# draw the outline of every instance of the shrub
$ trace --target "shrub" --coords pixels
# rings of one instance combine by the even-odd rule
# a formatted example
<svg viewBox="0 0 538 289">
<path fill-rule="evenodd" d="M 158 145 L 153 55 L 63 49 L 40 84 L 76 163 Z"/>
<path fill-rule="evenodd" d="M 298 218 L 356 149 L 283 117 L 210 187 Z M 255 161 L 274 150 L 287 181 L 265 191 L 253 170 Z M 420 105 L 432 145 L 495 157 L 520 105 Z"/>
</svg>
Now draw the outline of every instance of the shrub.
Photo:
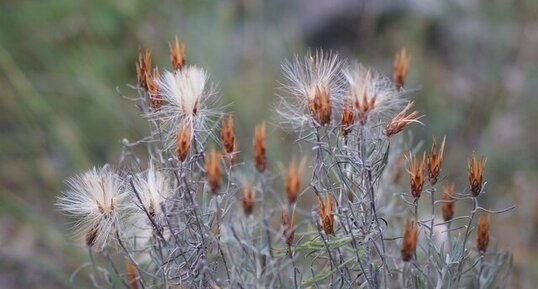
<svg viewBox="0 0 538 289">
<path fill-rule="evenodd" d="M 58 200 L 58 209 L 74 218 L 74 231 L 88 247 L 93 270 L 89 272 L 96 287 L 157 288 L 454 288 L 468 287 L 485 288 L 501 287 L 510 268 L 511 254 L 496 251 L 490 243 L 490 215 L 510 210 L 491 211 L 480 206 L 479 199 L 485 192 L 484 172 L 486 161 L 473 154 L 468 163 L 469 187 L 458 192 L 441 176 L 446 138 L 439 145 L 434 138 L 430 152 L 404 151 L 407 146 L 401 132 L 412 123 L 420 123 L 420 113 L 412 111 L 413 101 L 407 99 L 405 80 L 411 59 L 404 50 L 397 54 L 394 64 L 394 81 L 371 69 L 340 59 L 336 54 L 317 51 L 284 63 L 282 94 L 276 107 L 280 125 L 297 135 L 297 141 L 310 145 L 315 153 L 309 161 L 305 158 L 292 159 L 282 173 L 283 192 L 279 194 L 274 183 L 275 178 L 267 160 L 265 122 L 256 127 L 253 139 L 253 159 L 245 163 L 237 163 L 238 147 L 232 115 L 226 116 L 217 104 L 218 95 L 205 70 L 185 62 L 184 46 L 176 40 L 170 47 L 172 70 L 161 73 L 151 65 L 150 50 L 142 50 L 136 65 L 137 83 L 134 87 L 138 94 L 133 100 L 151 125 L 151 135 L 137 142 L 123 141 L 123 152 L 116 170 L 107 165 L 74 177 L 68 181 L 69 188 Z M 408 192 L 398 194 L 401 175 L 405 166 L 409 176 Z M 468 201 L 473 209 L 460 216 L 455 216 L 455 206 Z M 476 251 L 470 243 L 477 215 L 481 216 L 476 233 Z M 135 153 L 135 147 L 146 147 L 145 162 Z M 302 199 L 318 203 L 310 209 L 297 202 Z M 430 205 L 419 208 L 420 198 L 430 198 Z M 212 142 L 222 149 L 207 150 Z M 439 195 L 440 183 L 445 183 L 443 196 Z"/>
</svg>

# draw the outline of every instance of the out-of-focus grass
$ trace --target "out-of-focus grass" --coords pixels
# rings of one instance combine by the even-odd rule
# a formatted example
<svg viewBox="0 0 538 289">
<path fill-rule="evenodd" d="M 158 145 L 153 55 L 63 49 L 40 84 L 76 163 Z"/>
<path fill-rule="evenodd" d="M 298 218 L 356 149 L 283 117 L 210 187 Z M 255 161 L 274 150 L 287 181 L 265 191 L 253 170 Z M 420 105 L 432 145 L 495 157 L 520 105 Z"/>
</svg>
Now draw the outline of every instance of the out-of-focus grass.
<svg viewBox="0 0 538 289">
<path fill-rule="evenodd" d="M 232 103 L 228 110 L 235 111 L 242 158 L 248 159 L 254 123 L 271 118 L 281 61 L 310 47 L 331 48 L 390 74 L 393 53 L 405 45 L 412 54 L 409 84 L 418 89 L 415 93 L 419 109 L 426 115 L 427 126 L 414 128 L 415 135 L 428 141 L 432 135 L 448 137 L 448 156 L 444 172 L 459 180 L 458 187 L 465 188 L 465 161 L 473 148 L 488 156 L 488 204 L 494 206 L 515 203 L 522 210 L 494 218 L 494 230 L 501 247 L 514 251 L 516 257 L 515 286 L 527 287 L 538 279 L 532 272 L 538 257 L 531 254 L 536 251 L 538 214 L 525 204 L 538 204 L 538 198 L 533 195 L 538 155 L 538 137 L 534 134 L 538 104 L 536 97 L 538 69 L 538 4 L 530 0 L 509 3 L 504 1 L 464 1 L 449 3 L 403 1 L 393 4 L 376 1 L 364 5 L 354 1 L 320 1 L 315 7 L 306 1 L 264 1 L 250 0 L 161 2 L 145 1 L 4 1 L 0 5 L 0 286 L 18 288 L 40 286 L 54 288 L 68 287 L 68 275 L 87 260 L 84 252 L 67 237 L 66 220 L 57 214 L 53 204 L 67 177 L 95 165 L 118 161 L 121 138 L 137 139 L 145 135 L 146 125 L 132 104 L 119 96 L 135 93 L 125 85 L 134 81 L 134 63 L 139 47 L 152 48 L 154 60 L 161 68 L 168 67 L 167 43 L 176 34 L 187 44 L 187 59 L 206 68 L 219 86 L 224 103 Z M 269 128 L 269 156 L 273 163 L 289 156 L 290 138 L 279 130 Z M 83 273 L 77 280 L 80 284 L 89 284 Z"/>
</svg>

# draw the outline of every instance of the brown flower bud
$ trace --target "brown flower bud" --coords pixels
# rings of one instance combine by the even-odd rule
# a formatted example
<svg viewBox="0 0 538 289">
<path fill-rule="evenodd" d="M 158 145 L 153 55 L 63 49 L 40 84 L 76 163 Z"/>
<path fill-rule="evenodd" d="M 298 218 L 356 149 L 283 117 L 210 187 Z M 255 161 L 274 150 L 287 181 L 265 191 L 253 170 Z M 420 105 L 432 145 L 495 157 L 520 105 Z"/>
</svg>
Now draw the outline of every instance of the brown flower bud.
<svg viewBox="0 0 538 289">
<path fill-rule="evenodd" d="M 334 210 L 336 206 L 334 198 L 327 193 L 325 203 L 320 197 L 318 200 L 318 208 L 319 214 L 324 232 L 328 235 L 333 234 L 334 230 Z"/>
<path fill-rule="evenodd" d="M 185 48 L 184 44 L 179 42 L 178 38 L 176 35 L 174 44 L 170 43 L 169 44 L 170 58 L 172 65 L 173 70 L 176 71 L 181 71 L 183 68 L 185 64 Z"/>
<path fill-rule="evenodd" d="M 155 110 L 159 110 L 163 103 L 163 100 L 161 95 L 160 94 L 159 89 L 158 80 L 160 76 L 159 71 L 157 67 L 155 67 L 153 71 L 153 75 L 152 75 L 148 73 L 146 75 L 146 82 L 147 90 L 150 96 L 150 103 L 151 107 Z"/>
<path fill-rule="evenodd" d="M 385 128 L 384 133 L 388 138 L 398 133 L 404 129 L 408 125 L 413 122 L 418 122 L 418 112 L 414 111 L 406 116 L 408 110 L 412 107 L 413 103 L 411 100 L 408 105 L 389 122 Z"/>
<path fill-rule="evenodd" d="M 401 252 L 403 261 L 407 262 L 411 260 L 415 252 L 417 243 L 418 233 L 418 228 L 416 220 L 406 220 Z"/>
<path fill-rule="evenodd" d="M 220 186 L 221 173 L 220 160 L 220 155 L 213 147 L 206 157 L 205 169 L 206 171 L 206 180 L 210 189 L 212 193 L 216 194 Z"/>
<path fill-rule="evenodd" d="M 223 146 L 225 152 L 229 154 L 233 153 L 235 150 L 235 139 L 234 126 L 233 117 L 231 114 L 226 118 L 222 119 L 221 139 Z"/>
<path fill-rule="evenodd" d="M 482 158 L 479 162 L 474 152 L 473 152 L 472 158 L 468 160 L 468 176 L 470 187 L 471 192 L 474 197 L 477 197 L 481 193 L 483 184 L 483 174 L 486 162 L 486 158 Z"/>
<path fill-rule="evenodd" d="M 437 181 L 440 173 L 442 164 L 445 145 L 446 137 L 444 137 L 439 151 L 437 151 L 437 143 L 434 137 L 432 145 L 431 154 L 427 160 L 428 176 L 430 184 L 434 185 Z"/>
<path fill-rule="evenodd" d="M 266 153 L 265 140 L 266 136 L 265 131 L 265 122 L 264 122 L 256 126 L 255 131 L 255 135 L 253 141 L 254 161 L 256 169 L 260 172 L 264 172 L 266 168 Z"/>
<path fill-rule="evenodd" d="M 396 89 L 400 90 L 404 85 L 406 77 L 407 77 L 408 70 L 411 58 L 410 57 L 406 51 L 405 48 L 402 48 L 399 53 L 398 52 L 395 56 L 394 63 L 394 81 Z"/>
<path fill-rule="evenodd" d="M 292 209 L 291 218 L 288 218 L 287 211 L 285 208 L 282 208 L 281 213 L 281 223 L 283 232 L 283 236 L 286 243 L 290 248 L 294 240 L 295 234 L 295 230 L 294 226 L 296 217 L 295 210 L 296 209 Z"/>
<path fill-rule="evenodd" d="M 138 270 L 137 270 L 135 265 L 129 261 L 125 261 L 125 267 L 127 270 L 127 284 L 129 284 L 129 288 L 134 289 L 138 289 Z"/>
<path fill-rule="evenodd" d="M 425 174 L 425 161 L 426 155 L 424 152 L 421 162 L 419 163 L 416 156 L 412 155 L 409 161 L 408 169 L 407 170 L 410 176 L 410 180 L 411 194 L 415 199 L 419 199 L 421 195 L 423 189 Z"/>
<path fill-rule="evenodd" d="M 351 106 L 347 101 L 345 105 L 344 103 L 341 119 L 341 124 L 340 126 L 342 134 L 345 138 L 352 130 L 352 124 L 353 126 L 355 119 L 354 114 Z"/>
<path fill-rule="evenodd" d="M 143 49 L 145 50 L 140 49 L 139 52 L 138 59 L 136 63 L 136 70 L 138 86 L 144 89 L 147 89 L 146 78 L 147 74 L 151 74 L 151 53 L 149 49 Z"/>
<path fill-rule="evenodd" d="M 301 176 L 303 172 L 305 164 L 304 158 L 299 164 L 294 160 L 292 159 L 289 164 L 287 170 L 285 183 L 286 193 L 287 198 L 289 204 L 293 204 L 296 202 L 297 198 L 300 188 L 300 182 Z"/>
<path fill-rule="evenodd" d="M 93 225 L 88 231 L 85 236 L 86 245 L 88 248 L 92 248 L 94 245 L 96 241 L 98 232 L 98 228 L 97 225 Z"/>
<path fill-rule="evenodd" d="M 184 125 L 179 129 L 178 134 L 177 141 L 176 154 L 180 162 L 184 162 L 186 158 L 190 149 L 191 141 L 191 133 L 192 129 L 190 125 Z"/>
<path fill-rule="evenodd" d="M 332 111 L 332 105 L 330 99 L 329 92 L 328 88 L 319 86 L 315 88 L 315 93 L 313 97 L 309 99 L 308 106 L 310 111 L 312 115 L 316 121 L 320 126 L 324 126 L 329 123 L 330 123 Z"/>
<path fill-rule="evenodd" d="M 481 215 L 479 219 L 477 231 L 477 248 L 480 253 L 483 254 L 486 252 L 488 245 L 489 241 L 490 227 L 490 218 L 489 214 L 484 214 L 486 215 Z"/>
<path fill-rule="evenodd" d="M 243 203 L 243 208 L 245 215 L 249 215 L 252 214 L 254 206 L 255 192 L 254 192 L 252 187 L 248 185 L 244 185 L 242 189 Z"/>
<path fill-rule="evenodd" d="M 369 87 L 365 86 L 361 97 L 360 95 L 355 97 L 355 102 L 354 106 L 357 111 L 358 119 L 361 125 L 365 125 L 368 119 L 369 112 L 375 109 L 377 97 L 374 95 L 368 99 L 368 88 Z M 367 80 L 365 80 L 366 85 L 369 85 L 370 71 L 366 76 Z"/>
<path fill-rule="evenodd" d="M 454 197 L 453 199 L 454 193 L 454 185 L 450 183 L 445 185 L 444 188 L 442 211 L 443 218 L 445 222 L 452 220 L 454 213 Z"/>
</svg>

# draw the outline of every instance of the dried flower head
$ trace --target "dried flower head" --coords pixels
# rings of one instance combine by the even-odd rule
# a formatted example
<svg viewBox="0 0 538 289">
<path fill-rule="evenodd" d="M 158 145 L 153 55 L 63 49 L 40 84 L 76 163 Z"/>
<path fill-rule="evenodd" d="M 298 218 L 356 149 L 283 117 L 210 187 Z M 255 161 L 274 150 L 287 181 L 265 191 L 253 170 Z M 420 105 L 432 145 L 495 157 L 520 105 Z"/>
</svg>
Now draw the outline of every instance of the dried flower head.
<svg viewBox="0 0 538 289">
<path fill-rule="evenodd" d="M 254 161 L 256 169 L 260 172 L 264 172 L 266 168 L 266 152 L 265 141 L 266 137 L 265 130 L 265 122 L 257 125 L 255 129 L 255 135 L 253 141 Z"/>
<path fill-rule="evenodd" d="M 150 163 L 149 168 L 145 172 L 138 175 L 133 179 L 134 188 L 130 188 L 137 191 L 132 194 L 137 193 L 142 201 L 143 208 L 135 207 L 139 212 L 144 213 L 143 209 L 156 221 L 160 220 L 163 216 L 162 208 L 164 204 L 172 195 L 173 191 L 169 186 L 169 179 L 162 173 L 156 169 L 153 163 Z"/>
<path fill-rule="evenodd" d="M 281 223 L 283 232 L 283 236 L 286 243 L 289 247 L 292 245 L 295 235 L 295 223 L 296 217 L 295 208 L 292 209 L 291 216 L 292 217 L 288 218 L 288 214 L 286 209 L 282 207 L 281 214 Z"/>
<path fill-rule="evenodd" d="M 439 151 L 437 149 L 437 145 L 435 137 L 433 140 L 431 154 L 428 158 L 427 161 L 428 175 L 429 181 L 432 185 L 436 184 L 440 173 L 442 164 L 445 145 L 446 137 L 444 137 Z"/>
<path fill-rule="evenodd" d="M 355 119 L 355 118 L 354 114 L 352 110 L 352 106 L 349 101 L 346 101 L 343 106 L 342 114 L 341 118 L 341 122 L 340 126 L 342 135 L 345 137 L 352 131 L 352 127 L 354 123 Z"/>
<path fill-rule="evenodd" d="M 120 211 L 123 210 L 123 203 L 125 196 L 125 192 L 123 183 L 117 175 L 107 166 L 100 168 L 94 168 L 81 175 L 76 176 L 66 181 L 70 189 L 64 193 L 58 199 L 57 205 L 62 212 L 76 219 L 74 228 L 75 234 L 84 236 L 87 246 L 98 250 L 102 250 L 116 231 L 120 220 Z"/>
<path fill-rule="evenodd" d="M 145 50 L 140 49 L 139 52 L 138 59 L 136 63 L 136 68 L 137 80 L 138 86 L 144 89 L 147 89 L 148 87 L 146 83 L 146 78 L 147 74 L 151 74 L 151 53 L 149 49 L 143 49 Z"/>
<path fill-rule="evenodd" d="M 481 161 L 478 161 L 475 151 L 472 155 L 468 162 L 468 176 L 470 187 L 471 192 L 475 198 L 481 193 L 483 185 L 483 175 L 486 162 L 486 158 L 482 157 Z"/>
<path fill-rule="evenodd" d="M 216 194 L 220 186 L 221 173 L 220 160 L 220 153 L 213 148 L 206 157 L 205 169 L 206 171 L 206 180 L 210 189 L 212 193 Z"/>
<path fill-rule="evenodd" d="M 242 201 L 243 206 L 243 210 L 246 216 L 252 214 L 254 206 L 255 193 L 251 185 L 243 185 L 241 191 L 243 198 L 243 203 Z"/>
<path fill-rule="evenodd" d="M 208 74 L 202 69 L 195 66 L 185 66 L 182 70 L 173 72 L 165 71 L 158 82 L 160 94 L 164 101 L 159 111 L 155 112 L 152 117 L 160 121 L 165 133 L 166 149 L 170 149 L 176 145 L 178 136 L 177 131 L 182 127 L 187 127 L 192 128 L 191 135 L 197 132 L 201 132 L 210 131 L 207 127 L 208 121 L 219 115 L 218 111 L 211 107 L 208 103 L 213 101 L 214 91 L 208 84 Z"/>
<path fill-rule="evenodd" d="M 319 214 L 324 232 L 328 235 L 333 234 L 334 230 L 334 210 L 336 206 L 335 202 L 334 197 L 327 193 L 326 197 L 325 202 L 320 198 L 318 200 L 318 208 Z"/>
<path fill-rule="evenodd" d="M 130 289 L 138 289 L 138 278 L 139 280 L 138 272 L 136 267 L 133 263 L 129 261 L 125 261 L 125 265 L 127 273 L 127 282 L 129 286 Z"/>
<path fill-rule="evenodd" d="M 178 38 L 176 35 L 174 43 L 169 43 L 169 50 L 170 58 L 173 70 L 176 71 L 181 71 L 185 65 L 185 48 L 184 44 L 179 42 Z"/>
<path fill-rule="evenodd" d="M 417 243 L 418 233 L 418 228 L 416 220 L 406 220 L 401 252 L 403 261 L 407 262 L 411 260 L 415 252 Z"/>
<path fill-rule="evenodd" d="M 159 110 L 163 103 L 163 100 L 161 95 L 160 95 L 158 83 L 159 82 L 160 74 L 158 68 L 159 67 L 155 67 L 153 71 L 153 76 L 149 73 L 146 74 L 146 82 L 147 90 L 149 94 L 150 98 L 150 103 L 151 107 L 155 110 Z"/>
<path fill-rule="evenodd" d="M 384 133 L 388 138 L 402 131 L 405 127 L 411 123 L 415 122 L 420 123 L 418 120 L 418 111 L 413 111 L 407 115 L 408 110 L 412 107 L 413 103 L 412 101 L 399 113 L 387 124 L 385 128 Z"/>
<path fill-rule="evenodd" d="M 442 212 L 443 218 L 445 222 L 451 221 L 454 215 L 454 184 L 450 183 L 444 186 L 444 192 L 443 197 Z"/>
<path fill-rule="evenodd" d="M 479 219 L 477 231 L 477 248 L 480 253 L 483 254 L 486 252 L 488 245 L 489 241 L 490 227 L 490 218 L 489 214 L 484 214 L 479 217 Z"/>
<path fill-rule="evenodd" d="M 405 80 L 407 76 L 409 66 L 411 58 L 405 49 L 406 48 L 402 48 L 395 56 L 394 63 L 394 79 L 395 87 L 399 90 L 404 86 Z"/>
<path fill-rule="evenodd" d="M 185 161 L 186 158 L 190 149 L 191 143 L 192 133 L 191 135 L 192 129 L 192 128 L 190 124 L 186 124 L 186 125 L 181 126 L 178 131 L 176 150 L 176 154 L 178 158 L 179 161 L 181 162 Z"/>
<path fill-rule="evenodd" d="M 400 106 L 401 100 L 398 93 L 392 85 L 389 79 L 364 67 L 358 64 L 343 72 L 348 83 L 348 95 L 355 109 L 357 121 L 362 125 L 366 124 L 369 118 L 374 118 L 376 122 L 383 116 L 395 110 Z"/>
<path fill-rule="evenodd" d="M 415 199 L 419 199 L 421 195 L 423 188 L 425 176 L 425 161 L 426 155 L 424 151 L 422 159 L 419 163 L 415 155 L 411 155 L 408 161 L 409 162 L 407 170 L 410 176 L 410 186 L 412 195 Z"/>
<path fill-rule="evenodd" d="M 223 146 L 225 152 L 229 154 L 233 153 L 235 150 L 235 138 L 234 127 L 233 116 L 230 114 L 228 117 L 223 119 L 222 122 L 221 135 L 221 139 Z"/>
<path fill-rule="evenodd" d="M 331 122 L 333 108 L 338 102 L 341 92 L 341 85 L 338 72 L 341 66 L 336 54 L 326 53 L 319 51 L 313 54 L 309 52 L 302 60 L 296 57 L 294 62 L 286 62 L 282 65 L 285 81 L 283 88 L 291 97 L 287 98 L 283 97 L 277 111 L 281 117 L 284 124 L 288 124 L 292 128 L 302 128 L 304 124 L 308 124 L 314 121 L 315 126 L 324 126 Z"/>
<path fill-rule="evenodd" d="M 296 160 L 292 159 L 289 164 L 288 167 L 285 180 L 286 196 L 289 204 L 293 204 L 296 202 L 297 198 L 300 188 L 301 179 L 304 169 L 306 162 L 303 158 L 298 164 Z"/>
</svg>

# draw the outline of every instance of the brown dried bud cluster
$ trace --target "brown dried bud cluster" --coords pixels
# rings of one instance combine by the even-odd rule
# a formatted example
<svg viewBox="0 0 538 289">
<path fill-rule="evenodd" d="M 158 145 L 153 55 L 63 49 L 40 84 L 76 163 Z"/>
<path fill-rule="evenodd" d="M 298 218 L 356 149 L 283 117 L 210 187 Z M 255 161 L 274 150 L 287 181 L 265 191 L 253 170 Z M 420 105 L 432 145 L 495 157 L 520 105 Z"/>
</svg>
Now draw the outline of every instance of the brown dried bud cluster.
<svg viewBox="0 0 538 289">
<path fill-rule="evenodd" d="M 170 43 L 169 44 L 169 52 L 173 70 L 176 71 L 181 71 L 185 65 L 185 48 L 184 44 L 179 42 L 179 41 L 176 35 L 174 44 Z"/>
<path fill-rule="evenodd" d="M 235 140 L 234 125 L 233 116 L 230 114 L 228 117 L 223 119 L 222 122 L 221 135 L 221 139 L 223 146 L 225 152 L 229 154 L 233 153 L 235 150 Z"/>
<path fill-rule="evenodd" d="M 296 202 L 300 187 L 301 176 L 304 169 L 305 162 L 304 159 L 298 164 L 294 159 L 289 163 L 288 168 L 286 174 L 285 186 L 286 190 L 286 196 L 289 204 L 293 204 Z"/>
<path fill-rule="evenodd" d="M 139 278 L 137 269 L 135 265 L 129 261 L 126 261 L 125 264 L 126 269 L 127 273 L 127 282 L 129 286 L 130 289 L 138 289 L 138 280 Z"/>
<path fill-rule="evenodd" d="M 408 125 L 413 122 L 417 122 L 418 116 L 418 111 L 414 111 L 407 115 L 408 110 L 412 107 L 413 103 L 411 100 L 408 105 L 389 122 L 385 128 L 384 133 L 388 138 L 398 133 L 404 129 Z"/>
<path fill-rule="evenodd" d="M 455 206 L 454 199 L 454 186 L 451 182 L 450 184 L 446 184 L 444 187 L 443 201 L 444 201 L 442 205 L 442 212 L 443 218 L 445 222 L 451 221 L 454 215 L 454 204 Z"/>
<path fill-rule="evenodd" d="M 281 223 L 283 232 L 283 236 L 285 241 L 289 248 L 292 244 L 295 236 L 295 230 L 294 226 L 296 218 L 296 216 L 295 209 L 292 209 L 291 216 L 292 217 L 288 218 L 287 210 L 284 208 L 282 208 L 281 215 Z"/>
<path fill-rule="evenodd" d="M 243 209 L 244 213 L 248 216 L 248 215 L 252 214 L 254 206 L 255 192 L 254 194 L 253 188 L 249 185 L 244 185 L 241 191 L 242 193 L 243 199 L 242 203 L 243 205 Z"/>
<path fill-rule="evenodd" d="M 481 215 L 479 219 L 477 231 L 477 248 L 480 253 L 483 254 L 486 252 L 488 245 L 489 241 L 490 227 L 490 218 L 489 214 L 484 214 L 486 215 Z"/>
<path fill-rule="evenodd" d="M 345 137 L 352 131 L 352 124 L 353 126 L 355 120 L 354 113 L 353 113 L 351 105 L 347 102 L 343 105 L 343 109 L 341 119 L 341 124 L 340 126 L 342 135 Z"/>
<path fill-rule="evenodd" d="M 151 75 L 151 51 L 148 49 L 143 49 L 145 50 L 140 49 L 138 59 L 136 63 L 136 70 L 138 86 L 144 89 L 148 89 L 148 87 L 146 83 L 147 75 Z"/>
<path fill-rule="evenodd" d="M 408 70 L 411 58 L 410 57 L 404 47 L 395 55 L 394 64 L 394 81 L 396 89 L 400 90 L 404 85 L 408 72 Z"/>
<path fill-rule="evenodd" d="M 180 162 L 184 162 L 186 158 L 190 149 L 191 143 L 191 133 L 192 129 L 190 125 L 183 125 L 178 131 L 177 143 L 176 150 L 176 154 Z"/>
<path fill-rule="evenodd" d="M 427 162 L 428 174 L 429 182 L 433 185 L 437 183 L 440 172 L 443 159 L 446 137 L 444 137 L 439 151 L 437 149 L 437 145 L 435 137 L 432 144 L 431 155 L 428 157 Z"/>
<path fill-rule="evenodd" d="M 329 92 L 328 88 L 320 86 L 316 87 L 314 97 L 310 99 L 309 98 L 308 107 L 312 115 L 317 122 L 320 126 L 324 126 L 329 123 L 330 123 L 332 111 L 332 105 L 330 99 Z"/>
<path fill-rule="evenodd" d="M 416 220 L 406 220 L 401 252 L 403 261 L 407 262 L 411 260 L 415 252 L 417 243 L 418 233 L 418 226 Z"/>
<path fill-rule="evenodd" d="M 266 153 L 265 140 L 266 136 L 265 131 L 265 122 L 264 122 L 256 126 L 255 131 L 255 135 L 253 141 L 254 161 L 256 169 L 260 172 L 264 172 L 266 169 Z"/>
<path fill-rule="evenodd" d="M 206 180 L 210 189 L 212 193 L 216 194 L 220 186 L 221 175 L 220 158 L 220 153 L 213 148 L 206 157 L 205 169 L 206 171 Z"/>
<path fill-rule="evenodd" d="M 486 162 L 486 158 L 482 158 L 479 162 L 474 152 L 473 152 L 472 158 L 468 160 L 468 176 L 470 187 L 471 192 L 474 197 L 477 197 L 481 193 L 483 184 L 483 175 Z"/>
<path fill-rule="evenodd" d="M 419 164 L 418 159 L 413 154 L 410 158 L 408 168 L 407 170 L 410 176 L 410 186 L 412 195 L 415 199 L 419 199 L 421 195 L 423 188 L 425 176 L 425 161 L 426 155 L 424 152 L 422 159 Z"/>
<path fill-rule="evenodd" d="M 148 73 L 146 75 L 146 82 L 147 90 L 150 96 L 150 103 L 151 107 L 155 110 L 159 110 L 163 103 L 163 99 L 159 91 L 158 79 L 160 78 L 160 74 L 157 66 L 153 70 L 153 75 L 152 75 Z"/>
<path fill-rule="evenodd" d="M 319 214 L 324 232 L 328 235 L 333 234 L 334 230 L 334 210 L 336 206 L 335 200 L 331 195 L 327 194 L 326 196 L 325 203 L 320 197 L 318 200 L 318 206 Z"/>
</svg>

